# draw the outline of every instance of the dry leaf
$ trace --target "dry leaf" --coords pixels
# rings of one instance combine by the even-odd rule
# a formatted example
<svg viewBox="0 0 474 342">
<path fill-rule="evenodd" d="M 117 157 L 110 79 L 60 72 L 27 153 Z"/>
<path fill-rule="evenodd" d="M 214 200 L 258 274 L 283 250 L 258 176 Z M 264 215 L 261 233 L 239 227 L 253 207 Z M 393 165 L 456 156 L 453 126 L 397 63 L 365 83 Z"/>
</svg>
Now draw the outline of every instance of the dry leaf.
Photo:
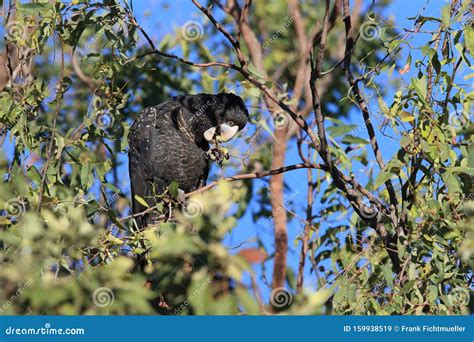
<svg viewBox="0 0 474 342">
<path fill-rule="evenodd" d="M 242 256 L 246 261 L 252 264 L 253 263 L 259 263 L 265 260 L 267 256 L 265 252 L 260 249 L 256 248 L 247 248 L 249 249 L 244 249 L 240 251 L 239 251 L 238 255 Z"/>
<path fill-rule="evenodd" d="M 410 65 L 409 63 L 407 64 L 401 69 L 399 69 L 399 73 L 402 75 L 406 74 L 410 69 Z"/>
</svg>

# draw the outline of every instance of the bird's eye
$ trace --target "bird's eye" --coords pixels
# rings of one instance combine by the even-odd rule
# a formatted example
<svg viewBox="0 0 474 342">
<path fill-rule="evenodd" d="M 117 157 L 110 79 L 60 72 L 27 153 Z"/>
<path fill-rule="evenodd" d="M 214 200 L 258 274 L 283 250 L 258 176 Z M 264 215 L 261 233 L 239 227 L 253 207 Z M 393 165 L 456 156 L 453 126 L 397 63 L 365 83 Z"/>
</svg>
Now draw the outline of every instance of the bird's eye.
<svg viewBox="0 0 474 342">
<path fill-rule="evenodd" d="M 230 126 L 234 126 L 234 122 L 232 121 L 230 121 L 226 123 Z"/>
</svg>

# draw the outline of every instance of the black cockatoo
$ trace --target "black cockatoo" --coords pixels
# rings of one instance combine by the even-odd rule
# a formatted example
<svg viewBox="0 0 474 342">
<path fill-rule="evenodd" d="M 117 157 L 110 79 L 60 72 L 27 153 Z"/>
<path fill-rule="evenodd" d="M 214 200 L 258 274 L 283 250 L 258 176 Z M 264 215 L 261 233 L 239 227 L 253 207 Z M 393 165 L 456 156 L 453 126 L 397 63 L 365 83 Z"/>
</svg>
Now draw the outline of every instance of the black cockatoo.
<svg viewBox="0 0 474 342">
<path fill-rule="evenodd" d="M 132 211 L 136 214 L 148 209 L 136 200 L 136 195 L 147 201 L 150 206 L 156 205 L 155 195 L 162 194 L 173 181 L 177 182 L 179 189 L 185 193 L 193 191 L 205 185 L 209 170 L 209 162 L 210 142 L 223 142 L 232 139 L 246 124 L 248 120 L 248 112 L 242 99 L 234 94 L 226 93 L 221 93 L 216 95 L 208 94 L 187 95 L 174 97 L 170 100 L 156 106 L 147 108 L 142 111 L 131 127 L 129 135 L 129 170 L 131 183 L 132 203 Z M 153 218 L 145 215 L 137 219 L 139 226 L 143 227 L 153 222 Z"/>
</svg>

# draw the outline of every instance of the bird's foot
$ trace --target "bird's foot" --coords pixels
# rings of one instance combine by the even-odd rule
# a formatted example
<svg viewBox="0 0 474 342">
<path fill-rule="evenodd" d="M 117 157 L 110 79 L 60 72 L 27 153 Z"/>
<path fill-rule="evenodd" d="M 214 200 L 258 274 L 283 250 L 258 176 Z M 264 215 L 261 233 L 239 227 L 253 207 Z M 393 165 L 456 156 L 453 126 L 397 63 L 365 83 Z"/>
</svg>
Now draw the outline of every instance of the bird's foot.
<svg viewBox="0 0 474 342">
<path fill-rule="evenodd" d="M 217 144 L 211 147 L 205 154 L 206 158 L 216 161 L 220 166 L 222 164 L 224 160 L 228 160 L 229 158 L 229 154 L 227 149 Z"/>
</svg>

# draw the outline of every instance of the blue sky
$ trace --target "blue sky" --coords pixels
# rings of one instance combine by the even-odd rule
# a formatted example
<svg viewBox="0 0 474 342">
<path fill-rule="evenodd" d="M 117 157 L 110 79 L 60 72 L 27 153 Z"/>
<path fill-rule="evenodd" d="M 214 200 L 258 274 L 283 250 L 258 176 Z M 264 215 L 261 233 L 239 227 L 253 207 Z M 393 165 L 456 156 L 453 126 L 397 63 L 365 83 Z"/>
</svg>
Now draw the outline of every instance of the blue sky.
<svg viewBox="0 0 474 342">
<path fill-rule="evenodd" d="M 137 19 L 154 41 L 158 44 L 165 35 L 174 31 L 190 20 L 195 20 L 204 24 L 207 20 L 197 8 L 189 1 L 165 1 L 152 0 L 150 1 L 134 1 L 133 5 Z M 253 239 L 258 235 L 264 243 L 269 251 L 273 251 L 273 234 L 271 222 L 265 225 L 262 221 L 255 224 L 252 219 L 251 206 L 246 214 L 224 240 L 227 246 L 232 247 Z M 384 17 L 394 20 L 396 26 L 403 27 L 411 27 L 414 23 L 406 18 L 417 15 L 426 2 L 422 0 L 395 0 L 384 12 Z M 291 196 L 294 201 L 294 206 L 300 213 L 305 206 L 306 196 L 306 170 L 298 170 L 286 173 L 285 178 L 291 188 L 287 196 Z M 292 243 L 303 228 L 296 218 L 288 223 L 289 243 L 288 263 L 290 268 L 297 270 L 300 245 Z M 121 182 L 121 188 L 125 193 L 129 193 L 128 169 L 125 153 L 119 159 L 125 163 L 119 170 Z M 378 135 L 383 156 L 391 156 L 396 150 L 397 145 L 380 134 Z M 440 8 L 447 3 L 443 1 L 431 1 L 424 12 L 426 16 L 440 17 Z M 346 122 L 362 127 L 363 123 L 359 111 L 352 110 Z M 301 162 L 293 144 L 287 153 L 286 164 L 291 164 Z M 305 287 L 314 291 L 315 285 L 315 276 L 309 274 L 309 266 L 305 276 Z M 271 274 L 272 260 L 266 263 L 266 279 L 271 280 Z M 3 147 L 7 155 L 11 155 L 11 144 L 7 140 Z M 419 47 L 427 36 L 413 39 L 413 44 Z M 268 299 L 269 289 L 262 284 L 261 288 L 264 298 Z M 266 182 L 256 179 L 255 188 L 266 186 Z M 395 91 L 389 89 L 386 98 L 388 104 Z M 356 175 L 364 177 L 364 168 L 355 169 Z M 413 75 L 413 66 L 411 71 L 402 77 L 407 81 Z M 414 61 L 422 52 L 415 49 L 412 53 Z M 341 217 L 341 222 L 346 222 L 352 213 L 348 212 L 346 217 Z M 246 248 L 257 245 L 255 243 L 248 243 L 240 248 Z M 365 129 L 360 137 L 367 138 Z M 261 271 L 260 266 L 255 268 L 258 275 Z M 145 40 L 140 36 L 140 43 L 145 44 Z M 173 53 L 181 54 L 178 47 Z M 323 222 L 321 229 L 322 233 L 326 227 Z M 195 69 L 195 73 L 201 73 L 202 69 Z M 400 77 L 395 71 L 393 77 Z M 403 55 L 402 62 L 406 59 L 406 54 Z M 363 1 L 368 5 L 371 1 Z M 373 106 L 372 111 L 378 108 Z M 235 172 L 226 172 L 230 175 Z M 221 11 L 216 8 L 216 12 Z"/>
</svg>

